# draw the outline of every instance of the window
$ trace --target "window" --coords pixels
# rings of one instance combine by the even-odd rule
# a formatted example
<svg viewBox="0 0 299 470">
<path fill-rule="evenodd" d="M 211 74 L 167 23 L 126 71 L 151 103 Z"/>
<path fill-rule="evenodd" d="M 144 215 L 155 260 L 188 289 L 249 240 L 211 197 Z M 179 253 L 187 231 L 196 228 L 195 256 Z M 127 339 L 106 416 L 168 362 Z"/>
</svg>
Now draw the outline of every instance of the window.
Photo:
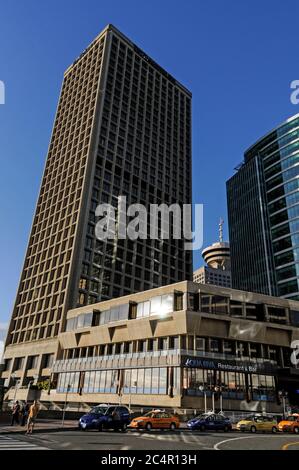
<svg viewBox="0 0 299 470">
<path fill-rule="evenodd" d="M 165 294 L 167 295 L 157 296 L 150 299 L 150 315 L 155 315 L 159 314 L 162 315 L 173 311 L 173 295 L 171 294 Z"/>
<path fill-rule="evenodd" d="M 17 371 L 22 369 L 23 367 L 24 361 L 24 357 L 20 357 L 15 359 L 14 370 Z"/>
<path fill-rule="evenodd" d="M 229 298 L 227 297 L 209 294 L 201 293 L 200 297 L 201 301 L 201 311 L 209 313 L 220 314 L 227 314 L 228 310 Z"/>
<path fill-rule="evenodd" d="M 39 356 L 35 355 L 37 356 L 29 356 L 28 359 L 28 366 L 27 364 L 28 369 L 33 369 L 37 368 Z"/>
<path fill-rule="evenodd" d="M 282 324 L 285 324 L 287 320 L 287 311 L 286 309 L 282 307 L 268 306 L 268 313 L 269 321 Z"/>
<path fill-rule="evenodd" d="M 204 338 L 197 336 L 196 335 L 195 345 L 195 349 L 198 351 L 205 351 L 205 338 Z"/>
<path fill-rule="evenodd" d="M 54 354 L 46 354 L 45 356 L 44 354 L 43 361 L 43 368 L 51 368 L 53 364 L 54 360 Z"/>
<path fill-rule="evenodd" d="M 144 302 L 141 302 L 137 304 L 137 314 L 136 318 L 146 317 L 149 316 L 150 312 L 150 302 L 148 301 Z"/>
</svg>

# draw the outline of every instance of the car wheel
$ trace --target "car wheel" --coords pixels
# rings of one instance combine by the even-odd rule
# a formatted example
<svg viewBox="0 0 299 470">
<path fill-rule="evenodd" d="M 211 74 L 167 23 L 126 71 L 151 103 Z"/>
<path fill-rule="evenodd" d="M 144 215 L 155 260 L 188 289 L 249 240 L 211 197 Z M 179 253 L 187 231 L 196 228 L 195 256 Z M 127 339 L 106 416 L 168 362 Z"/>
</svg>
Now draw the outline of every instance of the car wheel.
<svg viewBox="0 0 299 470">
<path fill-rule="evenodd" d="M 299 427 L 295 426 L 297 427 L 294 427 L 294 433 L 298 434 L 299 432 Z"/>
<path fill-rule="evenodd" d="M 176 431 L 176 424 L 172 422 L 170 425 L 170 430 L 174 431 L 175 429 Z"/>
<path fill-rule="evenodd" d="M 256 433 L 256 431 L 257 431 L 255 426 L 251 426 L 250 431 L 252 433 Z"/>
<path fill-rule="evenodd" d="M 120 430 L 122 431 L 120 432 L 126 432 L 127 430 L 127 424 L 125 423 L 124 422 L 121 426 Z"/>
<path fill-rule="evenodd" d="M 147 431 L 151 431 L 152 427 L 152 425 L 149 421 L 147 424 L 146 422 L 145 428 Z"/>
<path fill-rule="evenodd" d="M 200 425 L 199 430 L 203 432 L 204 430 L 205 432 L 205 426 L 204 425 Z"/>
<path fill-rule="evenodd" d="M 272 433 L 276 433 L 277 431 L 277 429 L 274 425 L 272 428 Z"/>
<path fill-rule="evenodd" d="M 104 425 L 100 424 L 98 426 L 98 431 L 101 432 L 103 431 L 103 426 Z"/>
<path fill-rule="evenodd" d="M 229 428 L 226 424 L 224 427 L 224 432 L 228 432 L 229 430 Z"/>
</svg>

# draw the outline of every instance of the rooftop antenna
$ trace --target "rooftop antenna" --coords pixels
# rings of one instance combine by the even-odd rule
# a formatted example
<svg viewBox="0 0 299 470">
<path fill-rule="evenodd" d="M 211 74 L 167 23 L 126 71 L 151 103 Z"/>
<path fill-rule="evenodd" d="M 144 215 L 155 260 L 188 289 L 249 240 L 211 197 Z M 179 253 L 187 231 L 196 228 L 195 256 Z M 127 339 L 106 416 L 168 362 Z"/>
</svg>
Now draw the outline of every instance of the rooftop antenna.
<svg viewBox="0 0 299 470">
<path fill-rule="evenodd" d="M 220 217 L 219 224 L 219 240 L 221 244 L 223 241 L 223 228 L 224 220 L 221 218 Z"/>
</svg>

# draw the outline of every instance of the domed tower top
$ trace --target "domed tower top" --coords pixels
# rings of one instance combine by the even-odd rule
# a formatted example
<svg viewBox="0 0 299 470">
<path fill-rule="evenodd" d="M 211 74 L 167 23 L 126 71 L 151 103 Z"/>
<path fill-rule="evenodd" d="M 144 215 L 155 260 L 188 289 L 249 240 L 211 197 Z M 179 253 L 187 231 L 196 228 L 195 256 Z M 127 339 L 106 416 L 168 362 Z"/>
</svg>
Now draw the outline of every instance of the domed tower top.
<svg viewBox="0 0 299 470">
<path fill-rule="evenodd" d="M 214 243 L 206 248 L 202 251 L 202 256 L 204 260 L 208 266 L 215 269 L 230 270 L 231 265 L 230 260 L 230 247 L 229 242 L 223 242 L 223 226 L 224 222 L 222 217 L 219 222 L 219 242 Z"/>
</svg>

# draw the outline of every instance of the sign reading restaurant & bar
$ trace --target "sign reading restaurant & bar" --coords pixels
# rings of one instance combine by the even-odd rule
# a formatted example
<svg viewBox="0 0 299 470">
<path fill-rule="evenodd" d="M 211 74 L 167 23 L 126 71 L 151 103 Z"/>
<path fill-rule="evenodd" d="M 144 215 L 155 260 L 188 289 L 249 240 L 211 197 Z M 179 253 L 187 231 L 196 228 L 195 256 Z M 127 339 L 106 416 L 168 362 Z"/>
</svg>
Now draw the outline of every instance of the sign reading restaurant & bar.
<svg viewBox="0 0 299 470">
<path fill-rule="evenodd" d="M 275 369 L 272 364 L 268 362 L 260 363 L 232 361 L 226 360 L 226 361 L 210 359 L 192 358 L 183 358 L 182 365 L 186 367 L 195 368 L 212 369 L 222 371 L 228 371 L 248 373 L 266 374 L 273 373 Z"/>
</svg>

